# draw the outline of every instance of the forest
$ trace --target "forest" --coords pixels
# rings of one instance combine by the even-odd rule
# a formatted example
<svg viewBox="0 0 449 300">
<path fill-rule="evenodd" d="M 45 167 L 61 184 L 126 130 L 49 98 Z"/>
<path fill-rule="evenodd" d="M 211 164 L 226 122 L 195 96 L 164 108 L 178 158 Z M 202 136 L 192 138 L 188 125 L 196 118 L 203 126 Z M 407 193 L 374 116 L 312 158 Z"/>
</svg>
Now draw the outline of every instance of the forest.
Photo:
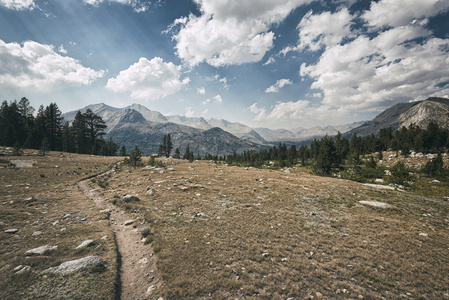
<svg viewBox="0 0 449 300">
<path fill-rule="evenodd" d="M 110 139 L 106 141 L 103 137 L 105 133 L 106 126 L 102 118 L 96 115 L 89 109 L 84 113 L 78 112 L 72 124 L 64 121 L 60 111 L 56 103 L 52 103 L 45 107 L 41 105 L 38 110 L 36 116 L 34 116 L 35 109 L 30 104 L 29 100 L 24 96 L 20 101 L 2 102 L 0 109 L 0 145 L 10 147 L 14 147 L 16 154 L 19 155 L 22 148 L 39 149 L 43 155 L 47 151 L 61 151 L 74 153 L 112 156 L 117 154 L 118 146 Z"/>
</svg>

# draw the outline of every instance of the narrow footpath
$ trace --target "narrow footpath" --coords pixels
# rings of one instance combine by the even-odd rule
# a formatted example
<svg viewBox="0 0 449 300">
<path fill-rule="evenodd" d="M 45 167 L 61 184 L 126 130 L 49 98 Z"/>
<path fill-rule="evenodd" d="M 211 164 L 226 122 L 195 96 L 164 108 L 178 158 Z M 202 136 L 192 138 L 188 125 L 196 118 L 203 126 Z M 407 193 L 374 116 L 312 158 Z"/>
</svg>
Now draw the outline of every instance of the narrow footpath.
<svg viewBox="0 0 449 300">
<path fill-rule="evenodd" d="M 116 243 L 118 248 L 119 264 L 119 285 L 117 299 L 125 300 L 146 299 L 156 299 L 152 296 L 153 292 L 161 283 L 156 267 L 156 259 L 153 255 L 153 251 L 151 245 L 146 245 L 141 241 L 142 237 L 136 228 L 133 227 L 133 224 L 125 225 L 136 218 L 130 214 L 106 200 L 102 193 L 91 187 L 89 179 L 78 182 L 78 186 L 80 190 L 100 207 L 110 212 L 109 223 L 115 234 Z M 102 175 L 107 175 L 107 172 Z"/>
</svg>

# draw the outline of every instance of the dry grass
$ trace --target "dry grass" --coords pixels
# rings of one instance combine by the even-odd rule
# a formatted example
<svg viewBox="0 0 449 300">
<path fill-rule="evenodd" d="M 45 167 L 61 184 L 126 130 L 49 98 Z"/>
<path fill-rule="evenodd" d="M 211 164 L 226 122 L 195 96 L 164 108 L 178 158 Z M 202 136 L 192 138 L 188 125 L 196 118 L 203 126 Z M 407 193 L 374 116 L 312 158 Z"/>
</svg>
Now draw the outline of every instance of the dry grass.
<svg viewBox="0 0 449 300">
<path fill-rule="evenodd" d="M 152 244 L 158 257 L 158 267 L 166 285 L 157 292 L 166 299 L 207 299 L 236 298 L 276 299 L 317 297 L 350 299 L 363 297 L 367 299 L 396 298 L 449 299 L 449 229 L 449 203 L 440 198 L 425 197 L 412 192 L 383 190 L 344 180 L 313 176 L 301 170 L 290 172 L 239 168 L 212 164 L 204 161 L 191 164 L 183 161 L 166 161 L 163 169 L 125 168 L 110 180 L 105 194 L 128 209 L 143 214 L 152 227 Z M 358 204 L 360 200 L 380 201 L 393 205 L 390 209 L 375 208 Z M 137 194 L 142 201 L 124 204 L 118 198 L 123 194 Z M 149 187 L 155 190 L 153 196 L 146 193 Z"/>
<path fill-rule="evenodd" d="M 271 170 L 249 169 L 212 164 L 207 161 L 191 163 L 180 160 L 164 160 L 164 168 L 129 168 L 123 165 L 117 174 L 95 179 L 96 186 L 110 201 L 148 221 L 138 227 L 146 241 L 151 243 L 158 259 L 158 268 L 164 283 L 154 294 L 165 299 L 301 299 L 305 298 L 348 299 L 449 299 L 449 202 L 444 200 L 449 194 L 449 189 L 445 183 L 427 183 L 422 189 L 405 192 L 380 189 L 345 180 L 313 176 L 303 169 L 293 169 L 291 173 Z M 80 194 L 75 184 L 80 179 L 108 169 L 115 159 L 73 155 L 61 159 L 54 153 L 49 157 L 31 157 L 37 161 L 35 167 L 16 170 L 0 168 L 1 223 L 0 278 L 0 299 L 40 298 L 113 298 L 115 277 L 115 248 L 112 239 L 101 240 L 102 236 L 112 234 L 105 217 L 93 203 Z M 65 277 L 43 277 L 39 272 L 60 262 L 87 255 L 99 255 L 108 265 L 106 270 Z M 29 249 L 47 244 L 61 247 L 47 256 L 26 259 L 23 253 Z M 89 238 L 96 240 L 101 247 L 79 250 L 74 249 L 82 241 Z M 360 200 L 378 201 L 390 204 L 393 208 L 385 209 L 361 205 Z M 33 266 L 30 273 L 15 275 L 13 269 L 20 264 Z M 126 194 L 138 195 L 141 201 L 125 203 L 120 198 Z M 26 205 L 22 200 L 34 195 L 37 201 Z M 8 228 L 19 228 L 17 235 L 3 233 Z M 3 157 L 0 166 L 6 166 L 11 157 Z M 34 231 L 43 231 L 42 235 L 32 237 Z"/>
<path fill-rule="evenodd" d="M 76 185 L 78 180 L 109 169 L 116 159 L 111 159 L 52 152 L 47 157 L 33 156 L 31 152 L 25 152 L 29 155 L 17 157 L 3 156 L 0 167 L 0 239 L 1 243 L 0 254 L 0 299 L 34 299 L 38 298 L 53 299 L 113 299 L 115 294 L 116 272 L 116 251 L 113 237 L 108 222 L 93 203 L 80 193 Z M 44 276 L 41 271 L 69 260 L 84 257 L 89 255 L 98 255 L 108 267 L 104 270 L 97 270 L 69 276 Z M 25 251 L 45 245 L 58 245 L 59 249 L 41 256 L 26 257 Z M 10 160 L 35 160 L 34 167 L 14 169 L 6 168 Z M 76 246 L 86 239 L 93 239 L 97 246 L 76 250 Z M 13 270 L 20 265 L 31 265 L 31 271 L 18 274 Z M 20 229 L 16 234 L 8 234 L 3 231 L 13 228 Z M 32 197 L 36 200 L 30 204 L 23 200 Z M 105 240 L 100 239 L 106 235 L 109 237 Z"/>
</svg>

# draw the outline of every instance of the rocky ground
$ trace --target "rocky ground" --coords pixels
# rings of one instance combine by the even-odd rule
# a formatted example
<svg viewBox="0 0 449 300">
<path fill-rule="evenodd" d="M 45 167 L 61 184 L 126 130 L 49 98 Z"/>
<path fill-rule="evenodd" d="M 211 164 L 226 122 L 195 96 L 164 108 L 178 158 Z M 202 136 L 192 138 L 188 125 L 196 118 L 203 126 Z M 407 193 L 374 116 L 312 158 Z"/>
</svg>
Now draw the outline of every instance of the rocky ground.
<svg viewBox="0 0 449 300">
<path fill-rule="evenodd" d="M 232 167 L 205 161 L 191 163 L 181 160 L 161 160 L 158 167 L 129 168 L 123 165 L 115 168 L 115 163 L 121 159 L 54 153 L 47 157 L 29 155 L 14 157 L 0 157 L 0 206 L 0 299 L 7 299 L 119 299 L 290 299 L 449 299 L 449 189 L 447 183 L 426 179 L 425 191 L 417 190 L 405 191 L 378 185 L 366 185 L 341 179 L 312 176 L 306 169 L 275 170 Z M 21 167 L 12 168 L 11 160 L 22 161 Z"/>
</svg>

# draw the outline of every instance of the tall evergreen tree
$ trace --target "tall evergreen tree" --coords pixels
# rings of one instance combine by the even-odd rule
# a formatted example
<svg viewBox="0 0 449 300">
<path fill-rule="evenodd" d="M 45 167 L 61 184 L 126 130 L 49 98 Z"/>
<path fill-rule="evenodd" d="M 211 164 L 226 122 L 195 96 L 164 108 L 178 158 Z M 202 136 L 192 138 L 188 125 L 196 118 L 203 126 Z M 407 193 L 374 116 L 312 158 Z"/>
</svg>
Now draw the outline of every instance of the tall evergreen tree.
<svg viewBox="0 0 449 300">
<path fill-rule="evenodd" d="M 47 137 L 51 150 L 61 150 L 62 146 L 62 122 L 63 118 L 61 116 L 61 112 L 58 107 L 56 103 L 52 103 L 46 107 L 45 112 L 45 124 L 46 132 L 45 137 Z"/>
</svg>

